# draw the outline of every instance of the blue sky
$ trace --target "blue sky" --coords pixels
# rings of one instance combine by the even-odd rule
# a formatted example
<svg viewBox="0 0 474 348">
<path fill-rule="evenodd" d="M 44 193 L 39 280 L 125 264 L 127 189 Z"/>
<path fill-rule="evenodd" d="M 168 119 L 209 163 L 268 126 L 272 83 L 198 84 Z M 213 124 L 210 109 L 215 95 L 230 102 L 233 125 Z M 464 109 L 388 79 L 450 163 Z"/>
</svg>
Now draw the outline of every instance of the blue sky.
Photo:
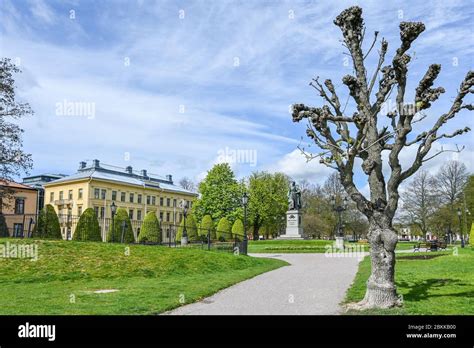
<svg viewBox="0 0 474 348">
<path fill-rule="evenodd" d="M 411 49 L 413 60 L 410 67 L 410 96 L 430 63 L 441 63 L 442 71 L 437 84 L 445 87 L 446 92 L 428 113 L 428 117 L 417 125 L 418 130 L 432 125 L 438 115 L 448 109 L 458 86 L 468 70 L 473 68 L 473 5 L 468 1 L 394 1 L 389 4 L 378 1 L 125 1 L 51 1 L 1 0 L 1 56 L 10 57 L 20 64 L 24 74 L 18 77 L 18 96 L 32 105 L 36 115 L 23 121 L 25 150 L 33 154 L 34 168 L 31 173 L 53 172 L 74 173 L 80 160 L 100 159 L 106 163 L 148 170 L 163 175 L 170 173 L 176 178 L 187 176 L 199 181 L 214 163 L 220 161 L 220 153 L 226 150 L 249 150 L 257 155 L 257 163 L 232 163 L 235 173 L 240 177 L 254 170 L 283 171 L 298 180 L 307 179 L 315 183 L 322 182 L 331 170 L 314 161 L 308 164 L 296 148 L 305 129 L 304 124 L 293 124 L 288 109 L 296 101 L 320 107 L 322 101 L 307 84 L 313 77 L 332 78 L 343 101 L 347 94 L 341 82 L 342 75 L 353 73 L 340 41 L 343 35 L 331 21 L 346 7 L 357 4 L 363 8 L 367 31 L 365 49 L 369 46 L 375 29 L 389 41 L 389 60 L 399 44 L 398 25 L 399 21 L 423 21 L 427 28 Z M 57 104 L 65 101 L 94 103 L 95 117 L 57 115 Z M 445 148 L 459 144 L 467 147 L 458 157 L 472 170 L 473 146 L 472 133 L 445 144 Z M 447 132 L 468 125 L 474 128 L 472 115 L 464 112 L 446 126 Z M 454 154 L 447 152 L 425 166 L 433 172 Z M 413 147 L 402 154 L 402 164 L 408 164 L 417 148 Z M 357 173 L 357 181 L 360 188 L 366 191 L 364 174 Z M 370 73 L 377 58 L 375 49 L 368 60 Z M 347 109 L 352 112 L 353 104 L 349 101 Z"/>
</svg>

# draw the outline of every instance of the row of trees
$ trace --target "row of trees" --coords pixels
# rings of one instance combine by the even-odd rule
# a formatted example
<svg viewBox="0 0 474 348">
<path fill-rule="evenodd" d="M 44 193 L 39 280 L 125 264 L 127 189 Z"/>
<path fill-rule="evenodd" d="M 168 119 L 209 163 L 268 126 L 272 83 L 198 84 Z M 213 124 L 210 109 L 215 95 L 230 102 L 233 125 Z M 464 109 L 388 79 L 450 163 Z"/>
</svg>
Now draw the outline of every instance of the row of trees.
<svg viewBox="0 0 474 348">
<path fill-rule="evenodd" d="M 474 212 L 474 175 L 469 175 L 466 167 L 463 163 L 456 161 L 449 161 L 436 173 L 432 174 L 423 170 L 419 171 L 409 183 L 401 195 L 402 201 L 402 207 L 399 220 L 402 224 L 410 226 L 412 234 L 423 236 L 430 232 L 439 238 L 443 238 L 451 233 L 460 233 L 461 225 L 464 234 L 468 233 L 472 223 L 472 216 L 470 212 Z M 460 210 L 462 222 L 459 226 L 458 208 Z"/>
<path fill-rule="evenodd" d="M 247 214 L 248 228 L 256 240 L 260 234 L 268 235 L 276 235 L 281 228 L 288 207 L 287 194 L 289 187 L 289 178 L 284 174 L 280 173 L 254 172 L 247 178 L 238 181 L 228 163 L 222 163 L 214 166 L 208 173 L 205 179 L 198 184 L 198 191 L 201 197 L 194 203 L 193 213 L 202 226 L 204 221 L 208 224 L 212 223 L 217 225 L 216 231 L 228 231 L 231 235 L 233 229 L 242 230 L 239 234 L 243 235 L 243 211 L 242 198 L 245 191 L 249 197 Z"/>
<path fill-rule="evenodd" d="M 186 217 L 186 230 L 189 240 L 198 240 L 207 241 L 208 235 L 211 240 L 227 241 L 232 240 L 242 240 L 244 233 L 244 228 L 242 220 L 238 217 L 232 224 L 227 217 L 222 217 L 216 225 L 210 214 L 204 216 L 199 225 L 192 214 Z M 176 236 L 176 241 L 181 241 L 184 229 L 184 219 L 178 228 Z"/>
</svg>

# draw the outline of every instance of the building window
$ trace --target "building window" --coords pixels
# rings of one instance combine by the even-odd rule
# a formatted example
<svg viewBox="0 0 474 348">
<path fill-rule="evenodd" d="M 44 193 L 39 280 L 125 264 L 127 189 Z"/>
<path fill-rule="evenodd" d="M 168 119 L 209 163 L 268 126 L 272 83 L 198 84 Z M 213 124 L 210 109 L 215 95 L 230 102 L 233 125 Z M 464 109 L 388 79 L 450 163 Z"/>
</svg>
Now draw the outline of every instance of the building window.
<svg viewBox="0 0 474 348">
<path fill-rule="evenodd" d="M 79 189 L 78 190 L 78 199 L 82 199 L 83 197 L 83 189 L 81 188 Z"/>
<path fill-rule="evenodd" d="M 142 219 L 142 211 L 141 210 L 137 210 L 137 220 L 141 221 Z"/>
<path fill-rule="evenodd" d="M 99 214 L 99 207 L 95 206 L 94 209 L 95 214 L 98 218 Z"/>
<path fill-rule="evenodd" d="M 151 197 L 149 196 L 147 196 L 147 201 L 146 199 L 147 205 L 149 205 L 151 204 Z"/>
<path fill-rule="evenodd" d="M 69 200 L 73 200 L 73 190 L 69 190 L 68 194 L 68 198 Z"/>
<path fill-rule="evenodd" d="M 160 206 L 163 206 L 164 202 L 163 197 L 160 197 Z"/>
<path fill-rule="evenodd" d="M 23 237 L 23 224 L 21 223 L 15 223 L 13 227 L 13 237 Z"/>
<path fill-rule="evenodd" d="M 166 214 L 166 221 L 168 221 L 169 223 L 170 219 L 170 214 L 168 211 Z"/>
<path fill-rule="evenodd" d="M 78 206 L 78 216 L 81 216 L 82 214 L 82 206 Z"/>
<path fill-rule="evenodd" d="M 134 203 L 134 193 L 130 193 L 129 195 L 129 199 L 130 203 Z"/>
<path fill-rule="evenodd" d="M 51 192 L 50 195 L 50 202 L 53 202 L 54 200 L 54 192 Z"/>
<path fill-rule="evenodd" d="M 152 205 L 156 205 L 156 197 L 154 196 L 152 196 Z"/>
<path fill-rule="evenodd" d="M 134 212 L 133 209 L 130 209 L 129 212 L 129 216 L 130 220 L 134 220 L 133 219 Z"/>
<path fill-rule="evenodd" d="M 102 189 L 101 192 L 101 199 L 104 200 L 106 199 L 106 194 L 107 190 L 106 189 Z"/>
<path fill-rule="evenodd" d="M 100 210 L 100 218 L 104 218 L 105 216 L 105 207 L 101 207 Z"/>
<path fill-rule="evenodd" d="M 177 201 L 175 198 L 173 201 L 173 207 L 177 207 Z"/>
<path fill-rule="evenodd" d="M 60 191 L 59 194 L 59 200 L 63 200 L 64 199 L 63 192 L 64 191 Z"/>
<path fill-rule="evenodd" d="M 99 199 L 100 195 L 100 189 L 96 188 L 94 190 L 94 197 L 95 199 Z"/>
<path fill-rule="evenodd" d="M 160 212 L 159 217 L 160 215 L 160 221 L 164 220 L 163 219 L 163 212 Z"/>
<path fill-rule="evenodd" d="M 140 194 L 139 193 L 137 197 L 137 201 L 140 205 L 142 202 L 142 195 Z"/>
<path fill-rule="evenodd" d="M 112 200 L 115 201 L 117 200 L 117 191 L 112 191 Z"/>
<path fill-rule="evenodd" d="M 17 198 L 15 201 L 15 214 L 24 214 L 24 204 L 25 206 L 24 199 L 22 198 Z"/>
<path fill-rule="evenodd" d="M 125 192 L 121 192 L 121 201 L 124 202 L 125 202 L 126 198 L 126 193 Z"/>
<path fill-rule="evenodd" d="M 167 206 L 170 207 L 171 203 L 171 199 L 169 198 L 167 198 Z"/>
</svg>

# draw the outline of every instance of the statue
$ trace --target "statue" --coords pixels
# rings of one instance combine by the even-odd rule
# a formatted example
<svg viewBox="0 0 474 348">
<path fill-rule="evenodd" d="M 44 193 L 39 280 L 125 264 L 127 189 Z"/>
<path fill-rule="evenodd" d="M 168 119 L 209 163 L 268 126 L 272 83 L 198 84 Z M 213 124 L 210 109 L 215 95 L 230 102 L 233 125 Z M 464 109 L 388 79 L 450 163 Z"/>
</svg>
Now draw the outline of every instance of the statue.
<svg viewBox="0 0 474 348">
<path fill-rule="evenodd" d="M 301 191 L 298 185 L 293 181 L 291 185 L 289 190 L 288 195 L 289 210 L 298 210 L 302 208 L 301 195 Z"/>
</svg>

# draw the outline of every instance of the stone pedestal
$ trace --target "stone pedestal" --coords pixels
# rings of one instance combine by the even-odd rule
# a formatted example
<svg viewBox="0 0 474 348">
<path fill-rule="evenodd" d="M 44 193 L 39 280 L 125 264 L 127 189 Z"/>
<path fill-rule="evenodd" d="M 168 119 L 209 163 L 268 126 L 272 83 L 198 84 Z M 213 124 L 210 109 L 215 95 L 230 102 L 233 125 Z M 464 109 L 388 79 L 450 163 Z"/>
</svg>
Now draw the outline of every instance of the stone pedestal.
<svg viewBox="0 0 474 348">
<path fill-rule="evenodd" d="M 344 238 L 342 237 L 336 237 L 336 241 L 335 244 L 337 249 L 342 249 L 340 250 L 344 249 Z"/>
<path fill-rule="evenodd" d="M 302 216 L 301 212 L 298 210 L 287 210 L 286 229 L 286 234 L 279 237 L 279 239 L 303 239 Z"/>
</svg>

